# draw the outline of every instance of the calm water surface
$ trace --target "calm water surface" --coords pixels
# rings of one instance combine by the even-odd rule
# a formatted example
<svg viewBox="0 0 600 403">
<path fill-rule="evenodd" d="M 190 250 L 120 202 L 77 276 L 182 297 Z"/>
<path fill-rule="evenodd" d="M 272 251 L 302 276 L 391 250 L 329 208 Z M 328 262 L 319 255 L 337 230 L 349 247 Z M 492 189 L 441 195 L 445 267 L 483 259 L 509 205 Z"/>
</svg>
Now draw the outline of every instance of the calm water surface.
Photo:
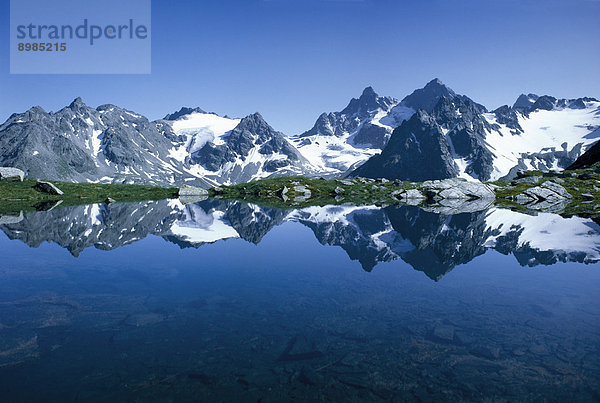
<svg viewBox="0 0 600 403">
<path fill-rule="evenodd" d="M 375 401 L 462 400 L 600 401 L 600 250 L 600 227 L 593 220 L 544 214 L 533 216 L 498 209 L 446 216 L 411 207 L 331 207 L 284 211 L 237 203 L 209 200 L 185 206 L 176 201 L 70 207 L 0 218 L 0 395 L 7 401 L 60 400 L 143 401 L 147 400 L 304 401 L 324 400 Z"/>
</svg>

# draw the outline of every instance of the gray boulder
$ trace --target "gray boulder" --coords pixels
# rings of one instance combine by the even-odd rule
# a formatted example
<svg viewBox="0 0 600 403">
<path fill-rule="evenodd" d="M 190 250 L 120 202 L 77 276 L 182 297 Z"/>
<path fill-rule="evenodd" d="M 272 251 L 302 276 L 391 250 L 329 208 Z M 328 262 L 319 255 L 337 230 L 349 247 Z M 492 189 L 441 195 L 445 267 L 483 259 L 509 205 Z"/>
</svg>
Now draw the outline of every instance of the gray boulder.
<svg viewBox="0 0 600 403">
<path fill-rule="evenodd" d="M 542 178 L 541 176 L 526 176 L 515 180 L 514 182 L 521 183 L 529 183 L 538 184 Z"/>
<path fill-rule="evenodd" d="M 545 181 L 542 185 L 530 188 L 524 191 L 523 194 L 537 201 L 569 199 L 572 197 L 565 188 L 558 184 L 550 181 Z M 523 200 L 525 198 L 520 198 Z"/>
<path fill-rule="evenodd" d="M 25 175 L 24 171 L 21 170 L 16 168 L 10 167 L 0 167 L 0 180 L 10 179 L 14 179 L 19 178 L 21 182 L 22 181 L 23 181 Z"/>
<path fill-rule="evenodd" d="M 180 196 L 206 196 L 208 195 L 208 191 L 204 189 L 197 187 L 186 185 L 184 185 L 179 189 L 178 194 Z"/>
<path fill-rule="evenodd" d="M 473 199 L 478 199 L 491 200 L 495 199 L 495 194 L 489 186 L 481 182 L 471 182 L 457 178 L 449 178 L 451 179 L 428 181 L 426 181 L 418 188 L 431 199 L 438 201 L 445 199 L 462 199 L 466 200 Z"/>
<path fill-rule="evenodd" d="M 550 181 L 545 181 L 541 186 L 552 191 L 557 194 L 565 198 L 572 198 L 572 197 L 565 188 L 557 183 Z"/>
<path fill-rule="evenodd" d="M 34 187 L 37 190 L 41 192 L 53 195 L 63 195 L 64 193 L 57 187 L 53 184 L 49 182 L 43 181 L 38 181 Z"/>
</svg>

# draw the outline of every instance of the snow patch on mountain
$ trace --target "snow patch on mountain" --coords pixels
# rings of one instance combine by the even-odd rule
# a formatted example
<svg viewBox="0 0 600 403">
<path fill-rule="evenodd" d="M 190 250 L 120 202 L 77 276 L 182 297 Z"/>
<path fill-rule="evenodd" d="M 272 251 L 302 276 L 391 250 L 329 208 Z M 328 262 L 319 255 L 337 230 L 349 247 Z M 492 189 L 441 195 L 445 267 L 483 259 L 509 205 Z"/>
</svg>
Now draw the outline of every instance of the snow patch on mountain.
<svg viewBox="0 0 600 403">
<path fill-rule="evenodd" d="M 185 148 L 188 153 L 192 153 L 197 151 L 207 143 L 211 142 L 217 145 L 224 143 L 221 137 L 236 127 L 239 123 L 241 119 L 232 119 L 209 113 L 194 112 L 190 114 L 182 116 L 172 122 L 172 128 L 176 134 L 186 136 Z"/>
<path fill-rule="evenodd" d="M 361 164 L 374 155 L 380 153 L 387 142 L 394 128 L 414 113 L 413 109 L 399 104 L 396 98 L 378 96 L 371 87 L 367 87 L 358 99 L 353 98 L 345 109 L 339 112 L 325 113 L 318 118 L 313 128 L 302 134 L 292 137 L 291 141 L 313 166 L 317 168 L 324 175 L 338 175 L 353 169 Z"/>
<path fill-rule="evenodd" d="M 534 156 L 527 157 L 526 154 L 557 150 L 563 150 L 567 151 L 579 144 L 583 145 L 584 149 L 592 145 L 598 139 L 589 135 L 600 126 L 600 101 L 587 101 L 583 109 L 575 109 L 566 107 L 549 110 L 537 110 L 527 113 L 517 112 L 518 123 L 522 130 L 516 131 L 505 124 L 499 123 L 497 115 L 493 113 L 486 113 L 482 115 L 493 129 L 486 129 L 485 140 L 494 156 L 494 172 L 491 179 L 495 180 L 505 175 L 521 161 L 524 169 L 536 169 L 540 168 Z M 556 170 L 563 168 L 556 164 L 547 168 Z"/>
</svg>

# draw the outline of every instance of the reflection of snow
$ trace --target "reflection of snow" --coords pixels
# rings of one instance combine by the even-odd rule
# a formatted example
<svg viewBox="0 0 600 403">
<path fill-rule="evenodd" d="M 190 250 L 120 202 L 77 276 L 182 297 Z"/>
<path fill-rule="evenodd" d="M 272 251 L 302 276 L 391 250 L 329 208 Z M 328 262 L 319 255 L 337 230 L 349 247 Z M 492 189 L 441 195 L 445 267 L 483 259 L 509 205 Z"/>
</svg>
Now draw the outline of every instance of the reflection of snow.
<svg viewBox="0 0 600 403">
<path fill-rule="evenodd" d="M 172 234 L 190 243 L 208 243 L 223 239 L 232 238 L 239 238 L 238 232 L 225 220 L 223 211 L 214 210 L 210 212 L 205 212 L 199 205 L 189 205 L 185 207 L 182 219 L 175 222 L 171 228 Z"/>
<path fill-rule="evenodd" d="M 555 214 L 543 213 L 534 216 L 501 209 L 493 208 L 487 212 L 486 223 L 489 230 L 499 230 L 499 234 L 491 236 L 485 241 L 484 246 L 491 248 L 495 247 L 499 238 L 510 233 L 518 234 L 517 247 L 527 246 L 539 251 L 551 251 L 555 253 L 580 253 L 585 254 L 584 262 L 592 262 L 600 260 L 600 226 L 591 220 L 577 217 L 565 218 Z"/>
</svg>

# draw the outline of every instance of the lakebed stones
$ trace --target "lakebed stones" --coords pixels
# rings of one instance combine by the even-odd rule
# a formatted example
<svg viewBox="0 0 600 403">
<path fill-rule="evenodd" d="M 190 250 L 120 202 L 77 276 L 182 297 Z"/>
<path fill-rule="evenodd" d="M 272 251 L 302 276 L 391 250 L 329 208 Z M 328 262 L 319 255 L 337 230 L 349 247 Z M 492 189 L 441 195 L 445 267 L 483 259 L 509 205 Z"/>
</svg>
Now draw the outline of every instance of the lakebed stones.
<svg viewBox="0 0 600 403">
<path fill-rule="evenodd" d="M 38 181 L 34 187 L 37 190 L 41 192 L 53 195 L 62 195 L 65 193 L 62 191 L 52 183 L 44 181 Z"/>
<path fill-rule="evenodd" d="M 25 175 L 24 171 L 21 170 L 16 168 L 10 167 L 0 167 L 0 180 L 14 180 L 18 179 L 21 181 L 23 181 Z"/>
</svg>

